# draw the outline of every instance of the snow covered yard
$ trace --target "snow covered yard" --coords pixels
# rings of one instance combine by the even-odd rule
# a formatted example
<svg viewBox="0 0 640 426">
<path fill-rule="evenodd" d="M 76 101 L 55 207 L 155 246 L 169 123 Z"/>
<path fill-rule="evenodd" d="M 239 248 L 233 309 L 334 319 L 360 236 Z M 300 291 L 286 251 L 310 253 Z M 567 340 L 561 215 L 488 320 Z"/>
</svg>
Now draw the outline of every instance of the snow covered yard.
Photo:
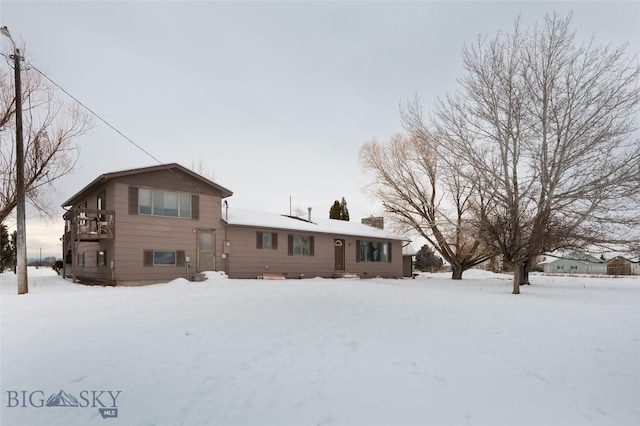
<svg viewBox="0 0 640 426">
<path fill-rule="evenodd" d="M 415 280 L 331 280 L 319 279 L 275 281 L 211 279 L 199 284 L 181 280 L 147 287 L 89 287 L 68 283 L 47 270 L 30 270 L 30 294 L 17 297 L 14 274 L 1 274 L 1 425 L 14 425 L 544 425 L 640 425 L 640 278 L 583 278 L 532 276 L 534 285 L 525 287 L 519 296 L 510 295 L 511 277 L 469 270 L 462 282 L 452 282 L 447 275 L 427 274 Z M 49 397 L 62 391 L 74 397 L 79 406 L 45 406 Z M 107 410 L 117 408 L 117 417 Z"/>
</svg>

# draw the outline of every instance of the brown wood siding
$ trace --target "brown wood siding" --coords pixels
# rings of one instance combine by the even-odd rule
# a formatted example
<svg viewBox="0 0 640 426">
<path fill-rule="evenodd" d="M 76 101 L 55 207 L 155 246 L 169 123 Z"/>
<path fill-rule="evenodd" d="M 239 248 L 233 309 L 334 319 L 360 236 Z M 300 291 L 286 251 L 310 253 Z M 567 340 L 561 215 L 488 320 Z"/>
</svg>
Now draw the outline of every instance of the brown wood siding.
<svg viewBox="0 0 640 426">
<path fill-rule="evenodd" d="M 307 278 L 319 276 L 324 277 L 332 277 L 335 271 L 335 258 L 334 239 L 339 238 L 345 240 L 345 271 L 357 274 L 362 277 L 374 277 L 378 276 L 398 278 L 402 277 L 402 257 L 396 256 L 389 262 L 356 262 L 356 238 L 342 235 L 326 234 L 318 234 L 312 235 L 314 256 L 295 256 L 291 254 L 293 232 L 265 229 L 258 231 L 254 228 L 235 226 L 229 226 L 227 230 L 228 238 L 231 242 L 233 249 L 228 259 L 229 265 L 228 275 L 232 278 L 254 278 L 265 272 L 283 274 L 290 278 L 296 278 L 302 275 Z M 286 247 L 280 247 L 276 250 L 263 250 L 257 248 L 257 241 L 256 232 L 272 232 L 277 234 L 281 237 L 287 237 L 288 243 Z M 402 241 L 390 241 L 393 252 L 401 251 Z M 385 241 L 383 240 L 371 239 L 375 241 Z"/>
<path fill-rule="evenodd" d="M 208 194 L 198 194 L 198 219 L 190 219 L 141 215 L 116 214 L 117 230 L 112 253 L 116 262 L 115 275 L 117 281 L 166 281 L 185 276 L 184 257 L 189 256 L 192 261 L 191 274 L 195 274 L 196 244 L 196 232 L 198 228 L 221 229 L 221 200 L 219 196 Z M 178 184 L 167 184 L 168 188 L 161 186 L 163 180 L 151 182 L 147 175 L 140 183 L 131 176 L 124 182 L 114 183 L 115 198 L 113 197 L 110 205 L 118 212 L 129 211 L 129 186 L 149 187 L 167 190 L 188 192 L 189 185 L 183 182 Z M 145 251 L 158 250 L 177 251 L 181 266 L 145 266 Z M 216 265 L 222 265 L 222 240 L 220 237 L 216 242 Z M 173 178 L 172 172 L 169 176 L 161 174 L 163 178 Z"/>
<path fill-rule="evenodd" d="M 208 195 L 221 197 L 221 192 L 210 186 L 209 186 L 178 170 L 159 170 L 142 174 L 125 176 L 114 178 L 113 181 L 126 184 L 131 186 L 135 186 L 187 193 L 202 195 Z"/>
</svg>

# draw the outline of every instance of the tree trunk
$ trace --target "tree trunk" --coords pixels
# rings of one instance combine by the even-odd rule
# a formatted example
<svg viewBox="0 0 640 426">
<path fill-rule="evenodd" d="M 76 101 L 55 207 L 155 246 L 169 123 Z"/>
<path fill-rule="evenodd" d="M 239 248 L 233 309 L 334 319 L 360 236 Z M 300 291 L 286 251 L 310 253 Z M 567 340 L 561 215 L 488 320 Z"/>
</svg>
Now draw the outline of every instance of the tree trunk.
<svg viewBox="0 0 640 426">
<path fill-rule="evenodd" d="M 451 268 L 452 266 L 452 279 L 455 280 L 461 280 L 463 271 L 462 267 L 458 265 L 453 265 L 452 263 Z"/>
<path fill-rule="evenodd" d="M 513 289 L 512 294 L 520 294 L 520 276 L 522 270 L 520 266 L 522 264 L 518 262 L 518 263 L 514 264 L 513 279 Z"/>
<path fill-rule="evenodd" d="M 522 285 L 530 285 L 529 278 L 529 268 L 531 263 L 531 259 L 526 260 L 526 261 L 519 264 L 520 272 L 519 284 Z"/>
</svg>

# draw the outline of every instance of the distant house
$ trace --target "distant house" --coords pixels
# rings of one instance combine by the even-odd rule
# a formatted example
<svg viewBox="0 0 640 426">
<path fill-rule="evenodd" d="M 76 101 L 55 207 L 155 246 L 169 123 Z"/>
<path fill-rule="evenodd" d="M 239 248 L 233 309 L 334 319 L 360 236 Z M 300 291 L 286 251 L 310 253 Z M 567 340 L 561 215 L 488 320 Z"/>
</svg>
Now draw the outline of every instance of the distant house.
<svg viewBox="0 0 640 426">
<path fill-rule="evenodd" d="M 617 256 L 607 262 L 607 275 L 629 275 L 633 274 L 635 268 L 633 268 L 634 262 L 627 258 L 621 256 Z"/>
<path fill-rule="evenodd" d="M 607 265 L 605 261 L 585 253 L 575 252 L 565 253 L 547 254 L 542 261 L 538 262 L 537 266 L 542 268 L 543 273 L 555 273 L 562 274 L 567 273 L 590 274 L 607 274 Z"/>
<path fill-rule="evenodd" d="M 223 270 L 232 278 L 255 278 L 260 276 L 305 277 L 331 277 L 349 274 L 361 277 L 403 277 L 402 248 L 405 238 L 365 224 L 327 219 L 303 219 L 274 214 L 241 211 L 223 206 L 223 200 L 232 195 L 231 191 L 177 164 L 166 164 L 111 173 L 101 175 L 63 203 L 65 224 L 65 232 L 62 239 L 65 264 L 64 275 L 88 282 L 114 281 L 119 283 L 138 284 L 167 281 L 179 277 L 191 278 L 200 271 Z"/>
</svg>

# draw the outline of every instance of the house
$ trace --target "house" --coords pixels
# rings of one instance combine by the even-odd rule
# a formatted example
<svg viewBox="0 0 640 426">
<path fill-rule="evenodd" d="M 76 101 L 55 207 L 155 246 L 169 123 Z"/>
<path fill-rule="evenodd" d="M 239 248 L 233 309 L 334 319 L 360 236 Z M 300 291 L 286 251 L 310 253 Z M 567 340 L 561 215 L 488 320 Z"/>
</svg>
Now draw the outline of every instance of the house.
<svg viewBox="0 0 640 426">
<path fill-rule="evenodd" d="M 542 268 L 543 273 L 560 273 L 595 274 L 607 274 L 607 265 L 605 261 L 585 253 L 577 252 L 570 252 L 568 253 L 557 253 L 545 255 L 543 260 L 537 263 L 537 266 Z"/>
<path fill-rule="evenodd" d="M 365 224 L 327 219 L 309 219 L 231 209 L 225 199 L 233 195 L 231 191 L 175 163 L 103 174 L 64 202 L 65 232 L 62 239 L 65 264 L 64 275 L 86 282 L 114 282 L 130 284 L 142 284 L 167 281 L 180 277 L 192 278 L 202 271 L 223 270 L 232 278 L 255 278 L 267 274 L 290 278 L 322 276 L 329 277 L 351 274 L 361 277 L 402 277 L 402 248 L 405 238 Z"/>
</svg>

